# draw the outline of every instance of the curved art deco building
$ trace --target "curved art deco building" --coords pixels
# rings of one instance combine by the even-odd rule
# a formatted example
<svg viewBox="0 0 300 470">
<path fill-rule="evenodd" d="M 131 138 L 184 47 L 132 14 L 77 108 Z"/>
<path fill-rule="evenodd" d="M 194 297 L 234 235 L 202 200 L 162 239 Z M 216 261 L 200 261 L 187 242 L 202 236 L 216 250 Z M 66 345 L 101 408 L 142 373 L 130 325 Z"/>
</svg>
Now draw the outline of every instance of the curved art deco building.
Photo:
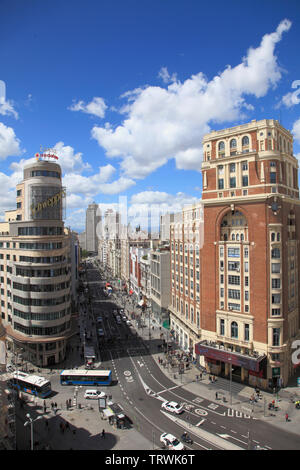
<svg viewBox="0 0 300 470">
<path fill-rule="evenodd" d="M 57 163 L 42 160 L 25 165 L 23 181 L 17 187 L 16 210 L 5 212 L 5 222 L 0 223 L 1 320 L 5 329 L 8 348 L 14 351 L 22 351 L 23 358 L 41 367 L 58 363 L 65 358 L 67 341 L 72 333 L 71 322 L 71 274 L 69 233 L 64 227 L 63 217 L 65 190 L 62 186 L 61 169 Z"/>
</svg>

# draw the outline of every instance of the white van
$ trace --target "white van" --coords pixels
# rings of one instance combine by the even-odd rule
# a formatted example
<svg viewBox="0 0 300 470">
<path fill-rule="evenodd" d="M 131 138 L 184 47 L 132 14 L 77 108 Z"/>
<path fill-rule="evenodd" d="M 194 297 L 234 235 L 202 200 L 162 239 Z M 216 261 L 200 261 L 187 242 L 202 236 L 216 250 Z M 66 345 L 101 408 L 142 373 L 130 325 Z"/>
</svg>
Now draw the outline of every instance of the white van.
<svg viewBox="0 0 300 470">
<path fill-rule="evenodd" d="M 105 393 L 97 390 L 86 390 L 84 396 L 84 398 L 89 399 L 97 399 L 105 397 L 106 395 Z"/>
</svg>

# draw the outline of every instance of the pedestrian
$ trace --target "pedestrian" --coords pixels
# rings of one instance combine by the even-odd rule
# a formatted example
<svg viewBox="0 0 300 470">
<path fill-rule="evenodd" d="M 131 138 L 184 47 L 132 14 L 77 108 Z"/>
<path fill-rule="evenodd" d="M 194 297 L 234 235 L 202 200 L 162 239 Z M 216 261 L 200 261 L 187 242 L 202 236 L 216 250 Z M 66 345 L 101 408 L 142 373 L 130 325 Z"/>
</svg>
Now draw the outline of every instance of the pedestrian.
<svg viewBox="0 0 300 470">
<path fill-rule="evenodd" d="M 65 431 L 70 430 L 69 422 L 66 422 L 65 428 L 67 430 Z"/>
<path fill-rule="evenodd" d="M 286 422 L 288 422 L 289 418 L 288 413 L 286 413 L 285 416 Z"/>
<path fill-rule="evenodd" d="M 200 380 L 202 380 L 202 372 L 200 372 Z"/>
<path fill-rule="evenodd" d="M 66 408 L 68 411 L 69 405 L 69 400 L 66 400 Z"/>
<path fill-rule="evenodd" d="M 101 436 L 103 438 L 105 438 L 105 431 L 103 428 Z"/>
<path fill-rule="evenodd" d="M 215 393 L 216 400 L 218 400 L 218 392 Z"/>
</svg>

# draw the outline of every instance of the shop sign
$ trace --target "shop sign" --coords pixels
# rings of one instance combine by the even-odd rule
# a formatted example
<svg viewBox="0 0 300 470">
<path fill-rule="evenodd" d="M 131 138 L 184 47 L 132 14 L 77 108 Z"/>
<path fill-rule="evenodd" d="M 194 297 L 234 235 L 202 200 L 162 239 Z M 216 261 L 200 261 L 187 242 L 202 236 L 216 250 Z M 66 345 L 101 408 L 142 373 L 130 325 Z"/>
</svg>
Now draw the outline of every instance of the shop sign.
<svg viewBox="0 0 300 470">
<path fill-rule="evenodd" d="M 53 196 L 48 198 L 47 200 L 37 204 L 36 206 L 32 205 L 31 208 L 31 212 L 33 218 L 35 214 L 48 207 L 52 207 L 57 205 L 59 201 L 61 201 L 66 195 L 65 189 L 61 189 L 63 190 Z"/>
</svg>

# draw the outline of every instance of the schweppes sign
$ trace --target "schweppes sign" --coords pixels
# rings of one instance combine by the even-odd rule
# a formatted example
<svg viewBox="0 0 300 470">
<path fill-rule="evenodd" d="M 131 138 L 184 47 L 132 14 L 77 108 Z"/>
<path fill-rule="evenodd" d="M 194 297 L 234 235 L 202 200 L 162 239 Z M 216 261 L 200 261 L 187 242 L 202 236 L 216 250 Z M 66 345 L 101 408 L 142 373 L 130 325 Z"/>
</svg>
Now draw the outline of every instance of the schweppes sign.
<svg viewBox="0 0 300 470">
<path fill-rule="evenodd" d="M 62 198 L 66 197 L 66 193 L 65 189 L 62 189 L 61 191 L 44 201 L 36 205 L 32 205 L 31 207 L 31 211 L 32 217 L 34 217 L 36 213 L 40 212 L 40 211 L 49 207 L 53 207 L 57 205 L 62 199 Z"/>
</svg>

